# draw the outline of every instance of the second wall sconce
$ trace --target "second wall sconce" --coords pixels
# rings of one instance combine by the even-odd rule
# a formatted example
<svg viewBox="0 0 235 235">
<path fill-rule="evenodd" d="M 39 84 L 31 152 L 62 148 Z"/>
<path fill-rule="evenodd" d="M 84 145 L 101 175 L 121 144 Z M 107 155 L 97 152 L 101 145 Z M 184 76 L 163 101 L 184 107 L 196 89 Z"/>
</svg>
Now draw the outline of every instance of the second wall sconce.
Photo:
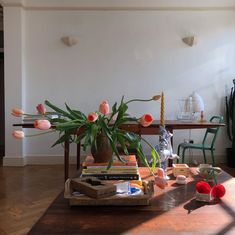
<svg viewBox="0 0 235 235">
<path fill-rule="evenodd" d="M 188 36 L 190 37 L 186 37 L 182 38 L 182 41 L 186 44 L 191 47 L 196 44 L 197 40 L 195 36 Z"/>
<path fill-rule="evenodd" d="M 70 47 L 76 45 L 78 42 L 78 37 L 72 36 L 64 36 L 66 37 L 62 37 L 61 39 L 64 44 Z"/>
</svg>

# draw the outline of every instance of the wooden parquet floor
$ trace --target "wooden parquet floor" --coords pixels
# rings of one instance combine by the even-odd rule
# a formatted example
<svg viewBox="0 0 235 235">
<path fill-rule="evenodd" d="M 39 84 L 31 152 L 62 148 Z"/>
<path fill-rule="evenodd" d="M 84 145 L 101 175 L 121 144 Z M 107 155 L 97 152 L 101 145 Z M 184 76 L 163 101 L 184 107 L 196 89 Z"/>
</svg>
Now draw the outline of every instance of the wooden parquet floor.
<svg viewBox="0 0 235 235">
<path fill-rule="evenodd" d="M 64 184 L 64 173 L 62 165 L 57 165 L 53 166 L 37 166 L 15 167 L 0 167 L 0 235 L 25 235 L 40 217 L 59 193 L 63 190 Z"/>
<path fill-rule="evenodd" d="M 0 235 L 25 235 L 40 217 L 56 197 L 63 189 L 64 183 L 64 173 L 62 165 L 57 165 L 53 166 L 37 166 L 15 167 L 0 167 Z M 226 171 L 235 177 L 235 168 L 229 168 L 224 165 L 219 165 Z M 71 175 L 75 175 L 75 166 L 73 166 L 71 170 Z"/>
</svg>

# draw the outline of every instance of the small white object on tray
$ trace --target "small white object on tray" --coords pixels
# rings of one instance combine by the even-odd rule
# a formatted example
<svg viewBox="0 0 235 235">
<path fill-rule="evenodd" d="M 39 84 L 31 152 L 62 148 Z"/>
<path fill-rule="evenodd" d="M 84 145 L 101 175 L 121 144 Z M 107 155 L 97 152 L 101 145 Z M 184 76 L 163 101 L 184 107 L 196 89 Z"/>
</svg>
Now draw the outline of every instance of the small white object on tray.
<svg viewBox="0 0 235 235">
<path fill-rule="evenodd" d="M 176 179 L 176 183 L 179 184 L 186 184 L 187 183 L 186 176 L 184 175 L 177 175 Z"/>
</svg>

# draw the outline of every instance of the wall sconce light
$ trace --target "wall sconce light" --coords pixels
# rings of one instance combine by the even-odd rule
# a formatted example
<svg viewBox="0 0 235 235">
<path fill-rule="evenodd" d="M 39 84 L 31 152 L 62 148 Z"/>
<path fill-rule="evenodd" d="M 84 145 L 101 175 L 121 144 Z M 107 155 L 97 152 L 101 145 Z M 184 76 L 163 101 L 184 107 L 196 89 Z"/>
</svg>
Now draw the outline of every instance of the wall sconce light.
<svg viewBox="0 0 235 235">
<path fill-rule="evenodd" d="M 191 36 L 187 37 L 184 37 L 182 40 L 184 43 L 191 47 L 196 44 L 197 40 L 195 36 Z"/>
<path fill-rule="evenodd" d="M 78 37 L 70 36 L 64 36 L 66 37 L 62 37 L 61 39 L 64 44 L 70 47 L 76 45 L 78 42 Z"/>
</svg>

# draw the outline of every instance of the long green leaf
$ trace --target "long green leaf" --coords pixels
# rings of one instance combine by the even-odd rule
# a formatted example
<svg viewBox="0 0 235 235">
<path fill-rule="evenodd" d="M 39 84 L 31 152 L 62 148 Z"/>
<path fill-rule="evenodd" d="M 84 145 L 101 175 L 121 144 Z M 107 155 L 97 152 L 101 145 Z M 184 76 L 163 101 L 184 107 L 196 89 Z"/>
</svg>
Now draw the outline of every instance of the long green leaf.
<svg viewBox="0 0 235 235">
<path fill-rule="evenodd" d="M 129 154 L 126 144 L 125 139 L 120 133 L 118 134 L 117 135 L 117 139 L 121 146 L 121 147 L 126 155 L 130 155 Z"/>
<path fill-rule="evenodd" d="M 46 105 L 54 110 L 58 113 L 73 120 L 75 118 L 73 116 L 61 109 L 51 103 L 47 100 L 45 102 Z"/>
<path fill-rule="evenodd" d="M 152 166 L 151 167 L 152 171 L 154 171 L 156 167 L 157 161 L 157 159 L 160 160 L 160 158 L 157 152 L 153 147 L 151 152 L 152 160 Z M 160 165 L 160 161 L 158 161 L 159 163 Z"/>
<path fill-rule="evenodd" d="M 80 119 L 78 120 L 83 121 L 87 120 L 87 118 L 81 111 L 77 110 L 72 110 L 67 104 L 66 102 L 65 104 L 66 108 L 69 112 L 75 119 Z"/>
<path fill-rule="evenodd" d="M 140 145 L 137 149 L 137 153 L 139 158 L 140 157 L 142 163 L 147 167 L 149 167 L 149 165 L 143 152 L 142 146 Z"/>
<path fill-rule="evenodd" d="M 54 119 L 50 119 L 50 121 L 52 124 L 57 123 L 66 123 L 67 121 L 67 120 L 59 118 L 52 118 Z"/>
<path fill-rule="evenodd" d="M 54 147 L 54 146 L 59 144 L 62 143 L 63 143 L 70 138 L 70 134 L 68 133 L 67 133 L 63 135 L 50 147 Z"/>
<path fill-rule="evenodd" d="M 78 144 L 79 142 L 80 144 L 82 140 L 85 136 L 85 133 L 78 135 L 77 136 L 77 137 L 74 142 Z"/>
</svg>

